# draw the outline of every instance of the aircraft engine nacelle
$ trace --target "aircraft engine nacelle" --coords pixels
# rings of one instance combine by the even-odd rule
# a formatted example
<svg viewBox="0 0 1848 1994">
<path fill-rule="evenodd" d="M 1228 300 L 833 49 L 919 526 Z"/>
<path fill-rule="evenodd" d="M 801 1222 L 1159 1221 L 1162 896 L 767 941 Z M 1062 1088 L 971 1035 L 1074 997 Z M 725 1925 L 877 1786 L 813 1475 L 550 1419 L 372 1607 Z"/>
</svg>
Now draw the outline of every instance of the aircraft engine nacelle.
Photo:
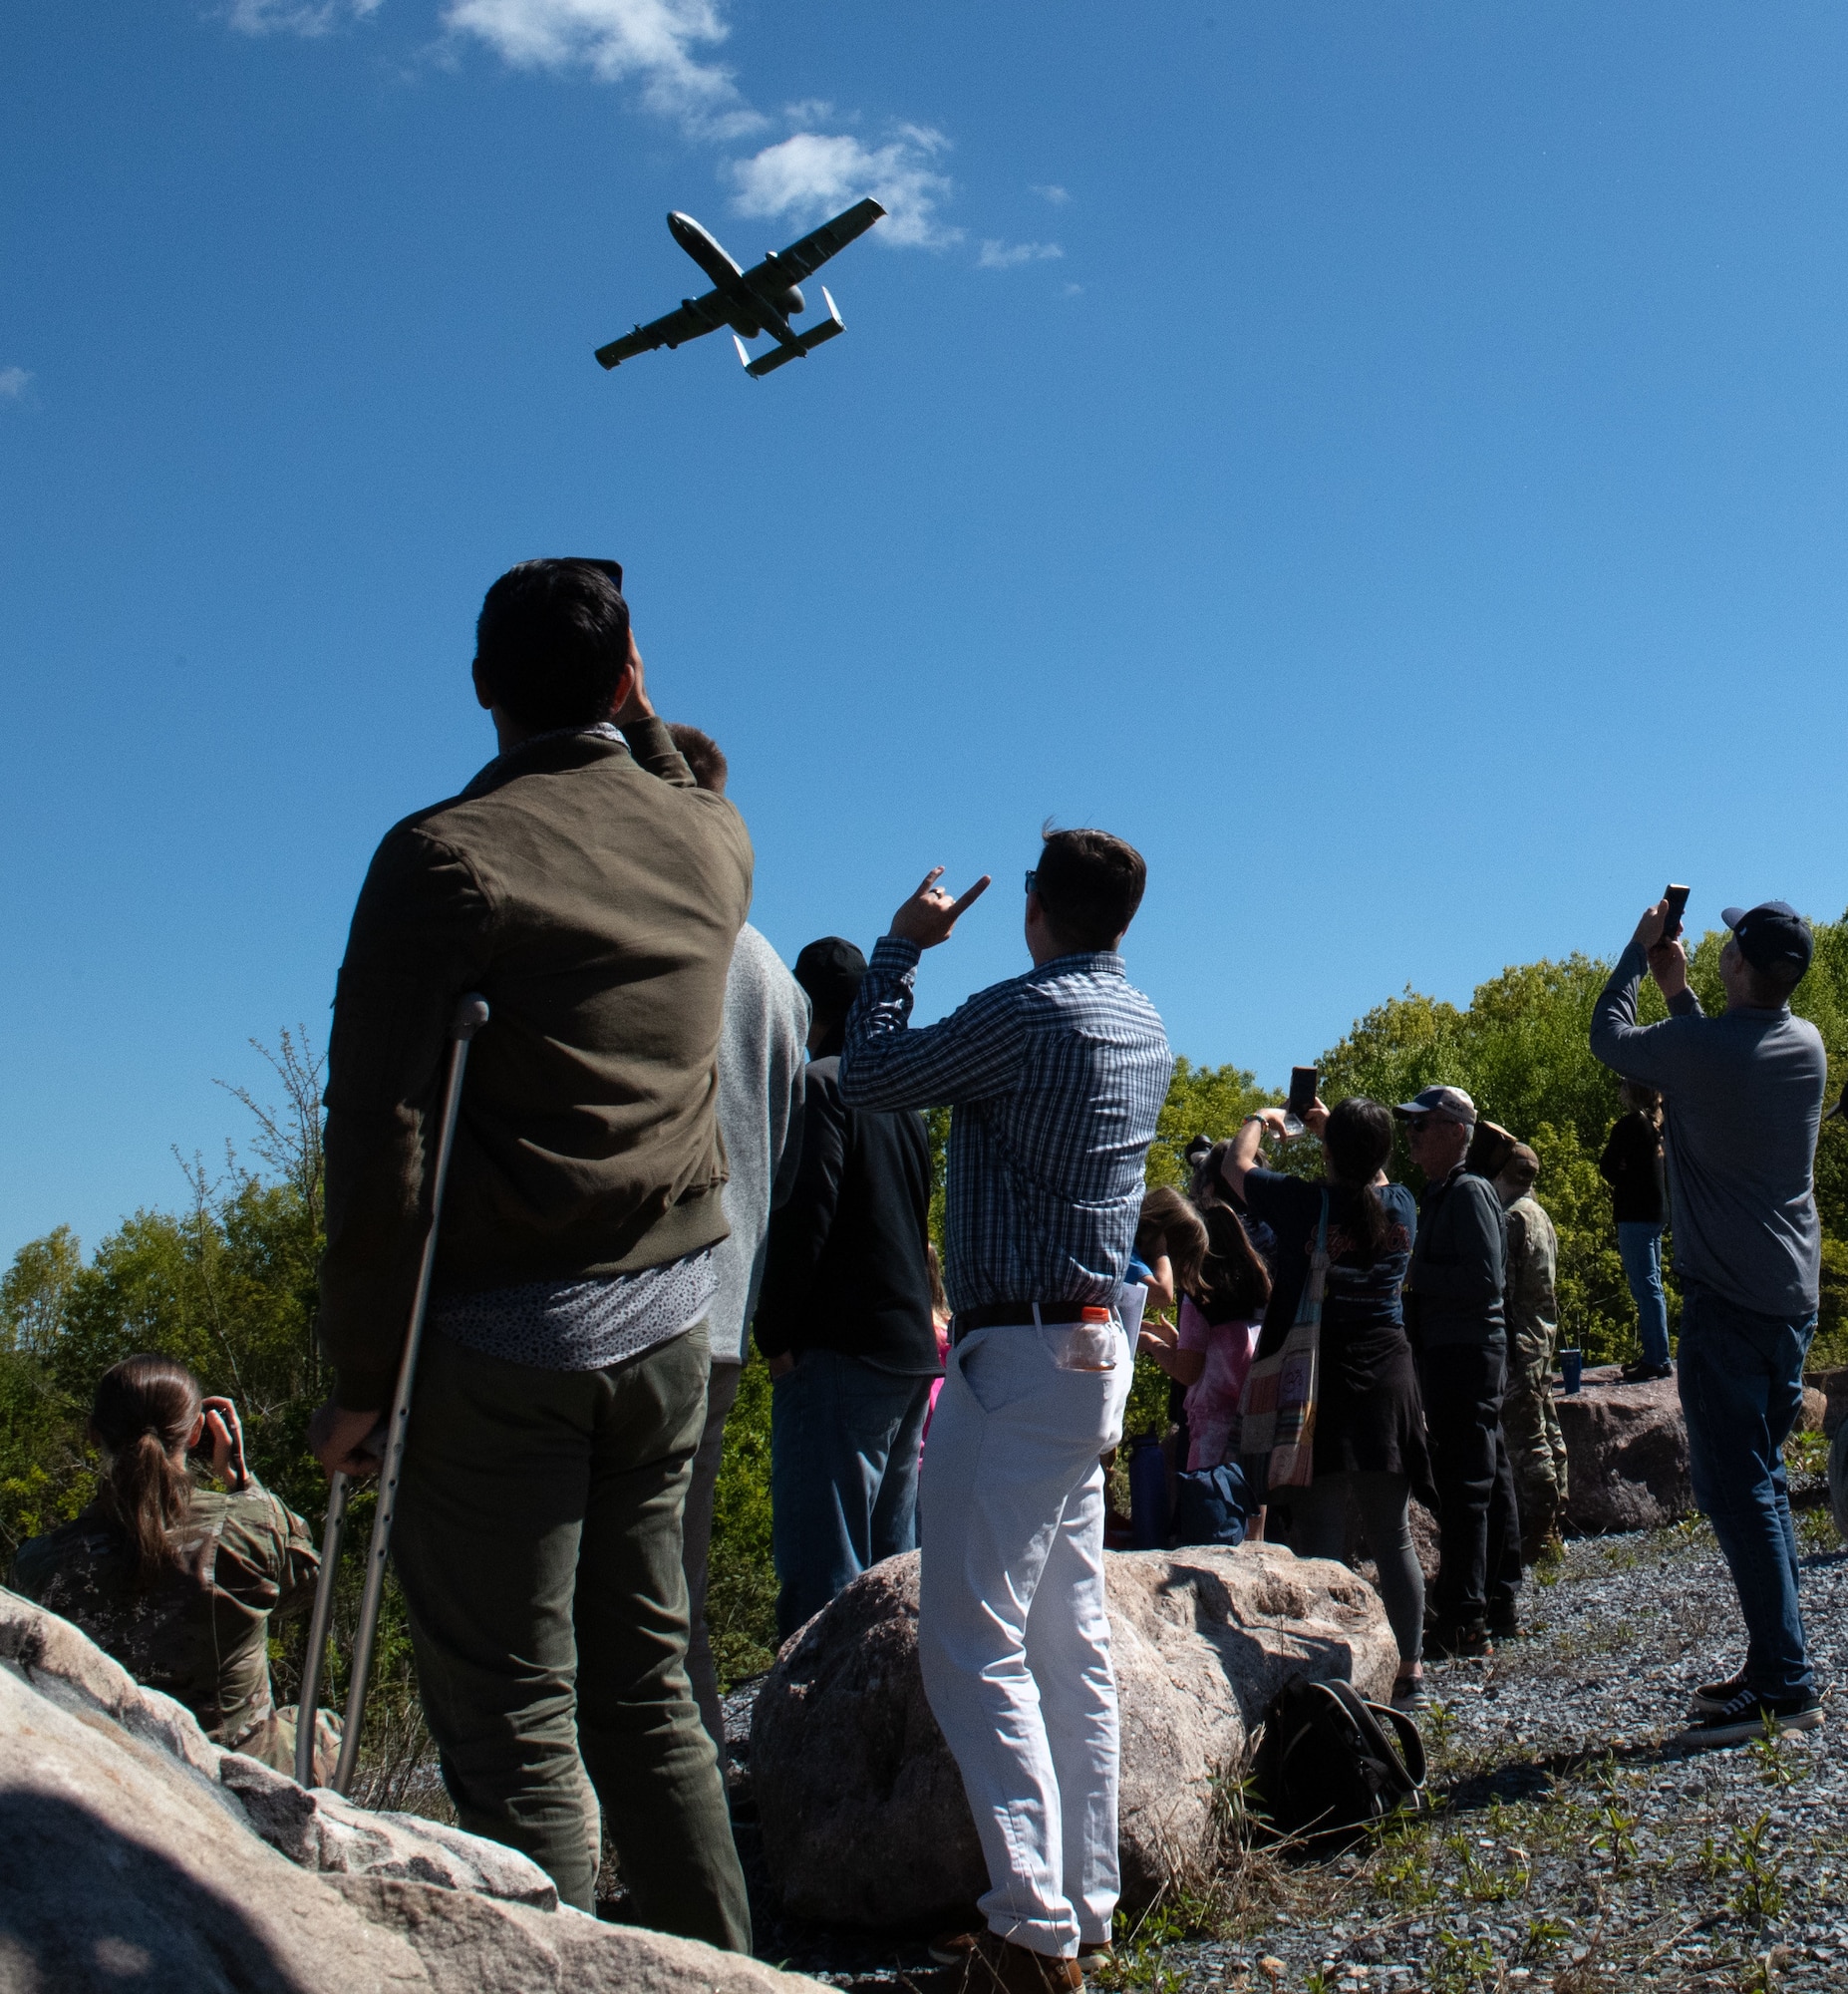
<svg viewBox="0 0 1848 1994">
<path fill-rule="evenodd" d="M 734 314 L 727 321 L 734 331 L 742 338 L 753 339 L 757 337 L 762 329 L 755 321 L 741 314 Z"/>
<path fill-rule="evenodd" d="M 804 298 L 798 286 L 790 285 L 782 294 L 778 301 L 780 308 L 785 316 L 794 316 L 802 314 L 806 308 Z"/>
</svg>

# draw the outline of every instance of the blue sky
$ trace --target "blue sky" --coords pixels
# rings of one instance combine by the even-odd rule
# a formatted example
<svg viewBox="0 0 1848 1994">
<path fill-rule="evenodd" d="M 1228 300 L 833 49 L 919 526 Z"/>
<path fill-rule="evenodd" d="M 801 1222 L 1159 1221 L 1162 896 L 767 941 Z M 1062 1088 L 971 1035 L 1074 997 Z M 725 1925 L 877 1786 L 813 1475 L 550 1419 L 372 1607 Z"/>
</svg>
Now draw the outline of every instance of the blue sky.
<svg viewBox="0 0 1848 1994">
<path fill-rule="evenodd" d="M 922 977 L 925 1016 L 1020 965 L 1019 882 L 1044 818 L 1104 824 L 1142 846 L 1152 879 L 1128 952 L 1181 1052 L 1279 1081 L 1406 983 L 1458 1000 L 1508 961 L 1616 946 L 1669 875 L 1692 881 L 1696 926 L 1728 902 L 1780 895 L 1828 917 L 1848 900 L 1840 833 L 1848 305 L 1848 14 L 1825 6 L 1381 4 L 770 5 L 770 0 L 38 0 L 0 14 L 0 603 L 6 982 L 0 989 L 0 1253 L 65 1219 L 91 1244 L 126 1211 L 183 1193 L 169 1149 L 218 1156 L 242 1114 L 211 1082 L 263 1083 L 247 1042 L 301 1021 L 321 1037 L 354 890 L 385 827 L 462 784 L 492 750 L 465 677 L 480 592 L 511 560 L 550 551 L 621 557 L 657 703 L 720 737 L 759 849 L 756 919 L 785 954 L 830 930 L 869 942 L 928 863 L 998 883 Z M 825 273 L 850 330 L 812 360 L 754 384 L 722 337 L 602 373 L 590 349 L 696 288 L 662 216 L 685 207 L 747 258 L 871 190 L 893 214 Z"/>
</svg>

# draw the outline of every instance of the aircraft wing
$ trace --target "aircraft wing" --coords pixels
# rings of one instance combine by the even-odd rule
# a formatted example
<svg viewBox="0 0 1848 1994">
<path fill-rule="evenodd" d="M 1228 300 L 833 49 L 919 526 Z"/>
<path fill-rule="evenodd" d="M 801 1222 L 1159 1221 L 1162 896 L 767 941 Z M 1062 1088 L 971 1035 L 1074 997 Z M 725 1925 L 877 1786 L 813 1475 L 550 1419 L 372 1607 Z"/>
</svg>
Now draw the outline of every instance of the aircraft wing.
<svg viewBox="0 0 1848 1994">
<path fill-rule="evenodd" d="M 605 369 L 612 369 L 623 361 L 664 346 L 671 349 L 712 331 L 725 322 L 727 313 L 719 292 L 715 290 L 696 300 L 687 300 L 674 311 L 596 350 L 595 357 Z"/>
<path fill-rule="evenodd" d="M 779 289 L 786 284 L 799 283 L 888 212 L 880 203 L 869 197 L 824 223 L 784 249 L 746 272 L 743 280 L 755 286 L 761 281 Z"/>
</svg>

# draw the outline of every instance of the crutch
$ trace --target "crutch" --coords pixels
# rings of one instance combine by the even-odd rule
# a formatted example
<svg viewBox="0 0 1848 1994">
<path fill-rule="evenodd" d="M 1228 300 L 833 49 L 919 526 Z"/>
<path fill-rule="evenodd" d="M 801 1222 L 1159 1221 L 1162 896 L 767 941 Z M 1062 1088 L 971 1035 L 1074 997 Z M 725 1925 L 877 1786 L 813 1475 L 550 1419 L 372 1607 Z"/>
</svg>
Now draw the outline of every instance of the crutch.
<svg viewBox="0 0 1848 1994">
<path fill-rule="evenodd" d="M 460 999 L 449 1028 L 451 1050 L 433 1177 L 431 1211 L 392 1408 L 385 1431 L 377 1506 L 352 1657 L 346 1719 L 332 1788 L 345 1796 L 355 1770 L 390 1538 L 402 1470 L 411 1397 L 432 1278 L 443 1201 L 469 1043 L 489 1017 L 487 1002 L 476 993 Z M 319 1576 L 298 1702 L 295 1778 L 303 1787 L 313 1784 L 313 1752 L 319 1685 L 332 1608 L 335 1571 L 342 1544 L 350 1495 L 350 1477 L 338 1471 L 331 1479 Z"/>
</svg>

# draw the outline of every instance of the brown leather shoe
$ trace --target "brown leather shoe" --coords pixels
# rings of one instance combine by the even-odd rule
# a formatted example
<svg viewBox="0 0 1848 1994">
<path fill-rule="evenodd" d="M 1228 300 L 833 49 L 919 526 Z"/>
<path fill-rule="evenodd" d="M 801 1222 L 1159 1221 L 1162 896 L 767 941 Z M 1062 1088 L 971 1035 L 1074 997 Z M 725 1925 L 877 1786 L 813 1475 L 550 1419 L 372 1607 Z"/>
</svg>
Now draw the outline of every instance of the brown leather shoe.
<svg viewBox="0 0 1848 1994">
<path fill-rule="evenodd" d="M 985 1930 L 975 1935 L 975 1943 L 969 1948 L 962 1986 L 965 1994 L 1074 1994 L 1082 1987 L 1082 1974 L 1077 1959 L 1043 1954 Z"/>
</svg>

